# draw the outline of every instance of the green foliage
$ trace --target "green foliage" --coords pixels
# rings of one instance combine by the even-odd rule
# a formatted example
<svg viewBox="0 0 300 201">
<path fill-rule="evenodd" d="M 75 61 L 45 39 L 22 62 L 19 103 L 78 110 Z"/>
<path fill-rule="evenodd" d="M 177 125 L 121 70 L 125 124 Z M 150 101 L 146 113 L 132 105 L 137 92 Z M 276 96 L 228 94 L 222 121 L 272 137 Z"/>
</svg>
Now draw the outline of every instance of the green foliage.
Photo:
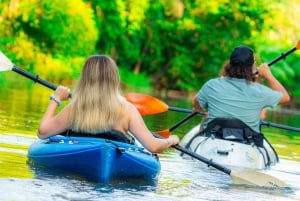
<svg viewBox="0 0 300 201">
<path fill-rule="evenodd" d="M 68 1 L 54 0 L 3 0 L 0 4 L 0 48 L 16 63 L 31 71 L 36 72 L 47 79 L 54 78 L 58 80 L 78 78 L 84 60 L 92 53 L 107 54 L 117 61 L 119 66 L 122 80 L 130 85 L 149 86 L 149 81 L 156 90 L 172 89 L 193 91 L 199 89 L 204 82 L 213 77 L 218 76 L 221 68 L 235 46 L 243 44 L 251 46 L 255 50 L 258 63 L 269 61 L 278 56 L 284 51 L 294 46 L 297 41 L 300 29 L 297 25 L 299 20 L 298 0 L 273 1 L 269 0 L 240 0 L 236 1 L 222 0 L 215 1 L 189 0 L 113 0 L 106 1 L 98 0 L 72 0 Z M 300 96 L 300 91 L 297 86 L 297 81 L 300 77 L 300 68 L 297 68 L 299 61 L 299 54 L 294 54 L 284 61 L 279 62 L 271 68 L 274 73 L 295 96 Z"/>
<path fill-rule="evenodd" d="M 67 56 L 84 56 L 94 51 L 95 46 L 98 36 L 98 31 L 95 26 L 93 12 L 91 8 L 80 0 L 65 1 L 57 0 L 45 0 L 38 2 L 35 0 L 20 1 L 19 14 L 17 17 L 17 21 L 19 21 L 23 30 L 25 31 L 27 35 L 33 38 L 35 44 L 39 45 L 41 49 L 42 49 L 53 54 L 59 54 Z"/>
<path fill-rule="evenodd" d="M 125 84 L 129 86 L 124 86 L 124 88 L 129 87 L 135 87 L 137 86 L 142 89 L 149 88 L 151 88 L 151 85 L 148 80 L 148 76 L 142 73 L 141 73 L 137 75 L 132 73 L 125 68 L 119 67 L 120 76 L 122 81 L 122 82 L 127 83 Z"/>
<path fill-rule="evenodd" d="M 299 12 L 299 0 L 284 0 L 282 1 L 275 1 L 269 4 L 268 11 L 268 17 L 265 17 L 265 24 L 264 29 L 260 32 L 260 36 L 256 42 L 257 46 L 257 52 L 260 57 L 261 62 L 270 61 L 274 58 L 278 57 L 282 53 L 286 51 L 295 46 L 299 39 L 300 27 L 296 25 L 300 19 Z M 296 52 L 292 55 L 281 61 L 272 66 L 272 70 L 277 78 L 281 81 L 288 90 L 292 97 L 300 97 L 300 90 L 297 83 L 300 77 L 299 60 L 299 53 Z"/>
<path fill-rule="evenodd" d="M 79 0 L 66 1 L 54 0 L 45 0 L 41 1 L 29 0 L 23 0 L 21 1 L 16 0 L 12 1 L 6 1 L 0 4 L 1 11 L 0 20 L 0 37 L 0 47 L 3 52 L 7 53 L 12 62 L 17 64 L 30 71 L 37 73 L 47 79 L 53 79 L 60 80 L 77 76 L 78 71 L 81 67 L 86 56 L 94 52 L 98 36 L 98 31 L 95 25 L 93 10 L 88 5 Z"/>
</svg>

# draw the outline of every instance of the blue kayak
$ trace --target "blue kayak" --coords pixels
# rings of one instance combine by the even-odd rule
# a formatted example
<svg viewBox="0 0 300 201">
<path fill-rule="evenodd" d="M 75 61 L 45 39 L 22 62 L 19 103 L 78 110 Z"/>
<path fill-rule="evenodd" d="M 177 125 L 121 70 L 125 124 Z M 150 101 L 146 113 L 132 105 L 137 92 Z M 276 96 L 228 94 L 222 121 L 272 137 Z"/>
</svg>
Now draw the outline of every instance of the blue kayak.
<svg viewBox="0 0 300 201">
<path fill-rule="evenodd" d="M 160 171 L 161 166 L 157 155 L 150 153 L 142 147 L 122 142 L 100 138 L 84 137 L 76 137 L 54 136 L 44 140 L 37 139 L 29 148 L 28 153 L 29 164 L 39 167 L 44 167 L 59 170 L 66 171 L 80 175 L 89 180 L 98 182 L 107 183 L 114 179 L 136 179 L 151 180 L 156 179 Z"/>
</svg>

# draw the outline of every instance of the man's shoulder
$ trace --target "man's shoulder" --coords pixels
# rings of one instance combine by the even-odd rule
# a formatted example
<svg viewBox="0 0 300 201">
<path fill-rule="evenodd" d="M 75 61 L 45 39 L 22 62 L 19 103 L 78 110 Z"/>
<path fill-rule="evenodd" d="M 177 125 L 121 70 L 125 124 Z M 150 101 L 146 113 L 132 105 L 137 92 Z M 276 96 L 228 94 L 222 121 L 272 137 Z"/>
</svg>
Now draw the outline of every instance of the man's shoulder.
<svg viewBox="0 0 300 201">
<path fill-rule="evenodd" d="M 225 78 L 221 77 L 216 77 L 218 78 L 213 78 L 207 81 L 207 84 L 215 84 L 222 83 L 226 82 Z"/>
</svg>

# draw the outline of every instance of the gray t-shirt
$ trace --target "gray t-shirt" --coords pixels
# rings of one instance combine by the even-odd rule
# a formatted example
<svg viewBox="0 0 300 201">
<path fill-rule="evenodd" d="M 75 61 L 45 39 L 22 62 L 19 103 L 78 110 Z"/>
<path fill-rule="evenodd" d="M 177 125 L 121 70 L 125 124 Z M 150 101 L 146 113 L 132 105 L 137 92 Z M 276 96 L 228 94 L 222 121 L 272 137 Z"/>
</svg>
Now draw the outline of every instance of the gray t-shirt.
<svg viewBox="0 0 300 201">
<path fill-rule="evenodd" d="M 236 118 L 241 120 L 245 123 L 256 132 L 260 132 L 259 127 L 260 114 L 263 108 L 268 107 L 273 107 L 278 104 L 278 103 L 282 97 L 282 93 L 273 90 L 261 84 L 257 83 L 247 83 L 245 79 L 229 78 L 226 77 L 222 78 L 217 78 L 209 80 L 208 82 L 204 84 L 197 94 L 197 98 L 201 107 L 207 109 L 209 115 L 203 126 L 205 128 L 208 122 L 215 118 L 221 117 L 226 118 Z"/>
</svg>

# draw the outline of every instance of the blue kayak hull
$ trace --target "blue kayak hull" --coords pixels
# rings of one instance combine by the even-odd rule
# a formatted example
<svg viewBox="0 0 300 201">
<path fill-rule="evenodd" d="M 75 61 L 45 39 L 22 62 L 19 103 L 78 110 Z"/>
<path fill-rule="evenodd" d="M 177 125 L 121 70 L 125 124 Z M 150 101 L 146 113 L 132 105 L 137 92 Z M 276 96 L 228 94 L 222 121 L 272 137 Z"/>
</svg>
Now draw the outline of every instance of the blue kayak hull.
<svg viewBox="0 0 300 201">
<path fill-rule="evenodd" d="M 71 172 L 97 182 L 107 183 L 114 179 L 135 179 L 152 180 L 156 178 L 160 172 L 161 166 L 158 157 L 146 151 L 141 147 L 120 142 L 98 138 L 82 137 L 70 137 L 56 136 L 45 140 L 37 140 L 29 147 L 28 154 L 29 163 L 35 166 L 43 167 Z"/>
</svg>

